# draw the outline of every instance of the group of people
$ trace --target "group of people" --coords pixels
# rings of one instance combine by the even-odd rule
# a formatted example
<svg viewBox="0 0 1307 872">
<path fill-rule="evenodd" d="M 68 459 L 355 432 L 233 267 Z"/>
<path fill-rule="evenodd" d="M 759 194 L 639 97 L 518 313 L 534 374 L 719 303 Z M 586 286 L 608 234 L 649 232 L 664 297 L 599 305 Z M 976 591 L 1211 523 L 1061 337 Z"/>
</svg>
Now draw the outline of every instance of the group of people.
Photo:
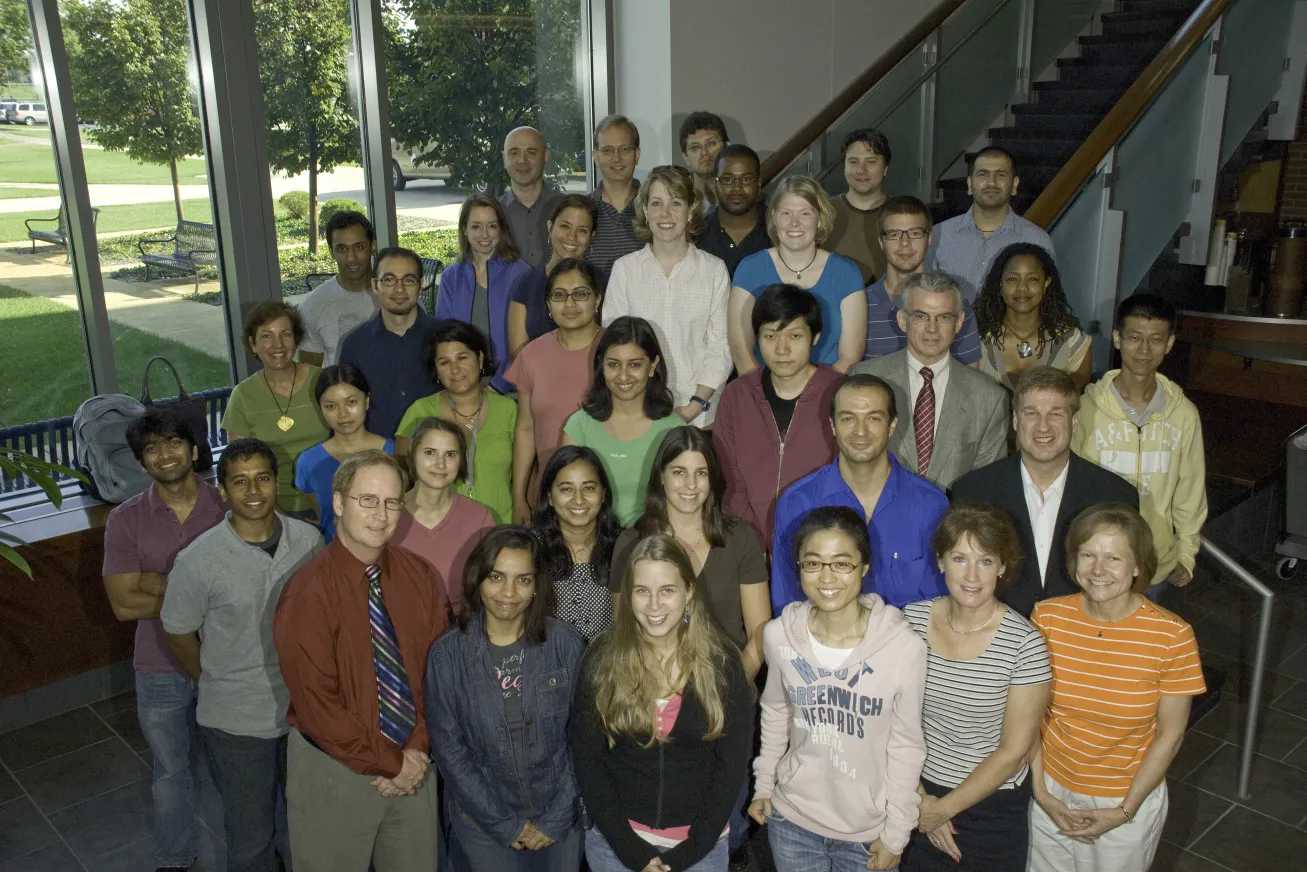
<svg viewBox="0 0 1307 872">
<path fill-rule="evenodd" d="M 297 306 L 265 301 L 246 314 L 243 339 L 262 367 L 234 388 L 221 423 L 229 436 L 212 485 L 195 474 L 196 440 L 180 413 L 154 406 L 128 432 L 132 450 L 155 484 L 113 511 L 106 526 L 104 580 L 116 616 L 136 622 L 137 710 L 154 758 L 153 810 L 159 869 L 187 869 L 199 854 L 194 756 L 201 745 L 222 802 L 229 872 L 321 871 L 513 870 L 666 872 L 715 872 L 747 862 L 748 818 L 764 829 L 781 870 L 1147 870 L 1167 814 L 1165 775 L 1204 683 L 1191 627 L 1156 600 L 1191 579 L 1206 507 L 1201 430 L 1194 405 L 1158 369 L 1175 340 L 1176 312 L 1164 299 L 1140 293 L 1121 302 L 1112 335 L 1122 363 L 1091 386 L 1092 350 L 1062 292 L 1049 237 L 1009 209 L 1019 181 L 1010 154 L 986 148 L 970 164 L 971 210 L 934 228 L 925 203 L 882 193 L 891 147 L 877 130 L 855 131 L 843 144 L 848 192 L 832 199 L 811 178 L 787 177 L 761 206 L 758 157 L 709 113 L 692 113 L 679 133 L 686 168 L 661 165 L 638 182 L 639 131 L 620 115 L 599 122 L 593 144 L 603 183 L 588 196 L 547 190 L 544 138 L 530 127 L 509 132 L 502 152 L 512 188 L 500 198 L 472 195 L 459 212 L 460 259 L 442 273 L 435 313 L 421 309 L 422 261 L 406 248 L 381 248 L 365 216 L 338 212 L 325 231 L 339 271 Z"/>
</svg>

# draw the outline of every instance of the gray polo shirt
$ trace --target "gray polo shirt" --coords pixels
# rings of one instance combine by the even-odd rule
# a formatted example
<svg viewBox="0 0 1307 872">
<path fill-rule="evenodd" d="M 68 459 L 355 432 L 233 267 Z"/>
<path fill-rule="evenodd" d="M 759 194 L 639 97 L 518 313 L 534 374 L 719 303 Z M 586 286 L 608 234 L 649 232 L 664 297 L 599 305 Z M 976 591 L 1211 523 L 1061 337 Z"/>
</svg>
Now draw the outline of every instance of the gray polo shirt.
<svg viewBox="0 0 1307 872">
<path fill-rule="evenodd" d="M 229 511 L 225 520 L 196 539 L 179 554 L 169 577 L 160 619 L 166 632 L 178 635 L 199 632 L 201 665 L 196 716 L 199 725 L 237 735 L 268 739 L 286 734 L 289 694 L 281 674 L 272 631 L 272 620 L 282 589 L 291 576 L 324 547 L 317 527 L 281 515 L 282 533 L 273 558 L 255 544 L 245 542 L 233 529 Z"/>
<path fill-rule="evenodd" d="M 506 213 L 510 231 L 521 258 L 535 268 L 543 267 L 548 261 L 551 253 L 546 224 L 562 193 L 546 187 L 530 207 L 525 206 L 515 195 L 511 189 L 500 196 L 500 202 Z"/>
</svg>

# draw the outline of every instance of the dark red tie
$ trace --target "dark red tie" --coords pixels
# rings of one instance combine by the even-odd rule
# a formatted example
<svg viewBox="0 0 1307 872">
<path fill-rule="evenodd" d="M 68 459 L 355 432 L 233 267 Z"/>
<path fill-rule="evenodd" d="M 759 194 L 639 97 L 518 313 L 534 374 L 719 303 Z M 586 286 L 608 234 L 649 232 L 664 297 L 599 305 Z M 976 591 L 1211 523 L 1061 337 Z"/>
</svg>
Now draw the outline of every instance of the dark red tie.
<svg viewBox="0 0 1307 872">
<path fill-rule="evenodd" d="M 918 464 L 917 473 L 924 476 L 929 466 L 933 449 L 935 418 L 935 397 L 933 387 L 934 371 L 929 367 L 922 367 L 920 373 L 923 379 L 923 384 L 916 401 L 913 418 Z"/>
</svg>

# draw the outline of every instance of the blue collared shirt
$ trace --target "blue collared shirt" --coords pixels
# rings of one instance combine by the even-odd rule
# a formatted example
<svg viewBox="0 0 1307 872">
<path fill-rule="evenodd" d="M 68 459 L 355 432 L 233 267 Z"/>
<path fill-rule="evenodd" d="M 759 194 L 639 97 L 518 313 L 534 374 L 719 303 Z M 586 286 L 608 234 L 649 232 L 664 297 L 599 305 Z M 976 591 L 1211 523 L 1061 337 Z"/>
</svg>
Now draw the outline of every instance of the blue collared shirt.
<svg viewBox="0 0 1307 872">
<path fill-rule="evenodd" d="M 937 523 L 949 506 L 945 492 L 925 479 L 905 469 L 890 455 L 890 472 L 868 527 L 873 559 L 861 592 L 876 593 L 895 607 L 947 594 L 942 574 L 930 546 Z M 776 508 L 772 555 L 771 595 L 773 612 L 778 617 L 786 604 L 807 599 L 798 580 L 792 540 L 805 515 L 820 506 L 847 506 L 864 517 L 862 504 L 841 477 L 838 459 L 793 483 L 780 498 Z"/>
<path fill-rule="evenodd" d="M 1055 257 L 1053 245 L 1047 233 L 1035 224 L 1019 216 L 1010 209 L 1002 224 L 988 237 L 984 236 L 975 224 L 973 214 L 974 206 L 965 213 L 945 221 L 935 227 L 926 258 L 926 269 L 943 271 L 954 277 L 962 287 L 967 303 L 973 304 L 995 257 L 1007 246 L 1020 242 L 1035 243 Z"/>
<path fill-rule="evenodd" d="M 907 347 L 907 335 L 899 329 L 896 304 L 886 288 L 883 277 L 866 289 L 868 301 L 868 325 L 864 359 L 870 359 L 887 355 Z M 981 348 L 972 307 L 964 303 L 963 309 L 965 318 L 961 329 L 951 344 L 951 354 L 968 365 L 980 360 Z"/>
<path fill-rule="evenodd" d="M 401 337 L 391 332 L 383 325 L 381 312 L 349 333 L 341 344 L 340 363 L 358 366 L 367 378 L 371 391 L 366 423 L 369 432 L 392 439 L 404 414 L 412 403 L 437 391 L 430 362 L 423 359 L 423 345 L 434 320 L 418 306 L 416 320 Z"/>
</svg>

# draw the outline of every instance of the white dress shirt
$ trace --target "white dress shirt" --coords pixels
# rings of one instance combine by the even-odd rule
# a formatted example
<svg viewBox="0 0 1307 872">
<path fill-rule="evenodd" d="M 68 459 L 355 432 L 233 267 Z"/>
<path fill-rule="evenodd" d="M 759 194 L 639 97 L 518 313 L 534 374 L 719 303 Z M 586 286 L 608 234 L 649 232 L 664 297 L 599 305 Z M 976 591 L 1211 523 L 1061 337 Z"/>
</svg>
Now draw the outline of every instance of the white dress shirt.
<svg viewBox="0 0 1307 872">
<path fill-rule="evenodd" d="M 1047 565 L 1052 550 L 1056 522 L 1067 479 L 1070 459 L 1054 481 L 1042 492 L 1032 480 L 1023 462 L 1020 465 L 1024 493 L 1035 544 L 1040 572 L 1041 584 L 1045 584 Z"/>
<path fill-rule="evenodd" d="M 944 394 L 947 386 L 950 359 L 950 355 L 945 355 L 941 360 L 929 367 L 934 372 L 933 387 L 935 400 L 933 432 L 937 432 L 943 405 Z M 920 370 L 926 366 L 915 358 L 909 348 L 906 352 L 908 364 L 908 380 L 910 407 L 906 412 L 906 419 L 911 426 L 919 394 L 925 383 Z M 899 413 L 901 418 L 905 415 L 901 409 Z"/>
<path fill-rule="evenodd" d="M 648 244 L 641 249 L 615 261 L 601 309 L 605 326 L 622 316 L 644 317 L 653 327 L 662 348 L 669 386 L 677 408 L 688 403 L 698 384 L 713 388 L 714 407 L 690 422 L 704 428 L 713 422 L 716 398 L 728 378 L 732 364 L 727 337 L 727 304 L 731 282 L 724 262 L 690 245 L 684 258 L 666 276 Z"/>
</svg>

